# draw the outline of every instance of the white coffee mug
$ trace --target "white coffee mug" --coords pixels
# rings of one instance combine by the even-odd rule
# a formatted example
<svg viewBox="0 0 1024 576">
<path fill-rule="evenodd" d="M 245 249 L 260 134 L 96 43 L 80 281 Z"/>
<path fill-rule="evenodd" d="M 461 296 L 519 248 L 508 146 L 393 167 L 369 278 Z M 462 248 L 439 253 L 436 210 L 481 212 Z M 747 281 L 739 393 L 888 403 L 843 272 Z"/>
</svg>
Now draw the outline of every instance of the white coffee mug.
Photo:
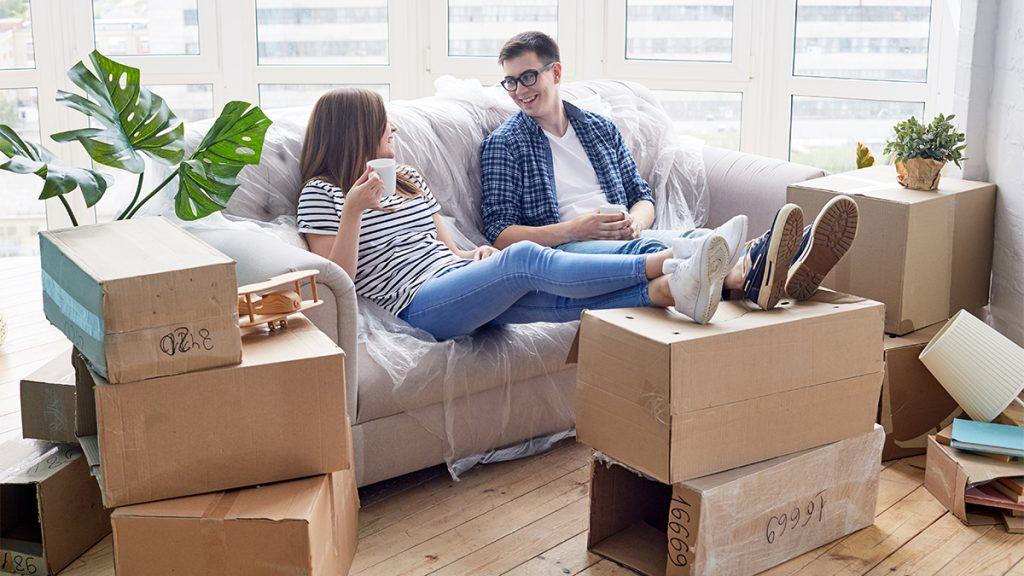
<svg viewBox="0 0 1024 576">
<path fill-rule="evenodd" d="M 603 215 L 628 214 L 628 211 L 624 205 L 618 204 L 604 204 L 598 208 L 598 213 Z"/>
<path fill-rule="evenodd" d="M 396 169 L 397 165 L 395 160 L 390 158 L 382 158 L 369 161 L 367 165 L 373 169 L 381 179 L 383 184 L 383 190 L 382 197 L 386 197 L 394 193 L 396 189 Z"/>
</svg>

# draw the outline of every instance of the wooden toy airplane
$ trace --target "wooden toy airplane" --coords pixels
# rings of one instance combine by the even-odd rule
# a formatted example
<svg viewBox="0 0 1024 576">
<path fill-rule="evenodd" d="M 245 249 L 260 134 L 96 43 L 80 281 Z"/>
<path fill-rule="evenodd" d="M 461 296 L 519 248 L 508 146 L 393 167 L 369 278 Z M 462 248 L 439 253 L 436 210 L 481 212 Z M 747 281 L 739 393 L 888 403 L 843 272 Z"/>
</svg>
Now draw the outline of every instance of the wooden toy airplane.
<svg viewBox="0 0 1024 576">
<path fill-rule="evenodd" d="M 266 323 L 271 331 L 286 327 L 288 316 L 320 305 L 323 301 L 318 298 L 316 278 L 319 270 L 301 270 L 275 276 L 266 281 L 238 287 L 238 299 L 239 327 L 244 328 Z M 312 299 L 303 300 L 301 296 L 301 287 L 305 280 L 309 281 Z M 286 286 L 291 290 L 272 290 Z"/>
</svg>

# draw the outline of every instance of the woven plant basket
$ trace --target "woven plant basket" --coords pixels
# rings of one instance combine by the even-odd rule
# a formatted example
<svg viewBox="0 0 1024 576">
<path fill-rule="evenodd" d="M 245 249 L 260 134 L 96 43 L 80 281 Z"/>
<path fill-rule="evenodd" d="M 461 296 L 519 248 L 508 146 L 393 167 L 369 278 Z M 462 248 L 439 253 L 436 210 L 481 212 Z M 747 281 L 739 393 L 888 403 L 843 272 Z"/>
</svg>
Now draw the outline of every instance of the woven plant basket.
<svg viewBox="0 0 1024 576">
<path fill-rule="evenodd" d="M 930 191 L 937 190 L 943 167 L 946 163 L 927 158 L 913 158 L 896 162 L 897 179 L 902 186 L 912 189 Z"/>
</svg>

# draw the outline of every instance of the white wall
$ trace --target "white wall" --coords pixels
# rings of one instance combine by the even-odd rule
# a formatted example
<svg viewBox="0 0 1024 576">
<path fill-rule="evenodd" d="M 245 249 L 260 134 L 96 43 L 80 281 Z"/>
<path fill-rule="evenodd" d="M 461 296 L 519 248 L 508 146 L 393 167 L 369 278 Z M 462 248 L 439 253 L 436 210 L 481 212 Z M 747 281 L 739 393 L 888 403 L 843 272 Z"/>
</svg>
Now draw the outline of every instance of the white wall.
<svg viewBox="0 0 1024 576">
<path fill-rule="evenodd" d="M 1019 344 L 1024 345 L 1024 2 L 1017 0 L 996 1 L 997 11 L 994 24 L 994 46 L 992 62 L 991 91 L 987 100 L 987 135 L 983 150 L 988 179 L 998 185 L 991 311 L 995 327 Z M 981 0 L 981 4 L 990 4 L 994 0 Z M 988 8 L 983 6 L 980 15 Z"/>
</svg>

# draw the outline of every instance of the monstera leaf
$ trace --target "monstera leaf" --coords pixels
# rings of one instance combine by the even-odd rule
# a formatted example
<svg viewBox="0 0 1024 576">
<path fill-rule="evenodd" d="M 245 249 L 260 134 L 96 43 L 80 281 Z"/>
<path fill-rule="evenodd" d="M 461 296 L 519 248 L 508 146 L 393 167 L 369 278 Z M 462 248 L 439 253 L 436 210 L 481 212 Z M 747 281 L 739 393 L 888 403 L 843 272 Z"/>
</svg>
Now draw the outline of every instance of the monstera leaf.
<svg viewBox="0 0 1024 576">
<path fill-rule="evenodd" d="M 107 176 L 93 170 L 66 166 L 62 165 L 54 154 L 40 145 L 22 140 L 15 131 L 6 125 L 0 125 L 0 151 L 9 159 L 0 165 L 0 169 L 19 174 L 35 174 L 45 181 L 39 199 L 46 199 L 63 195 L 76 189 L 81 188 L 87 206 L 93 206 L 100 200 L 110 183 Z"/>
<path fill-rule="evenodd" d="M 266 131 L 272 122 L 259 107 L 240 101 L 233 101 L 228 103 L 191 156 L 178 167 L 178 191 L 175 198 L 175 210 L 178 217 L 184 220 L 196 220 L 223 209 L 239 184 L 236 177 L 244 166 L 259 163 Z"/>
<path fill-rule="evenodd" d="M 139 174 L 146 168 L 143 154 L 161 163 L 172 165 L 181 161 L 184 154 L 184 126 L 170 110 L 164 100 L 141 85 L 139 69 L 115 62 L 94 51 L 89 55 L 95 72 L 90 71 L 81 60 L 68 73 L 68 77 L 89 97 L 58 90 L 57 101 L 88 116 L 101 126 L 78 129 L 51 135 L 55 141 L 64 142 L 75 140 L 81 143 L 95 162 Z"/>
</svg>

